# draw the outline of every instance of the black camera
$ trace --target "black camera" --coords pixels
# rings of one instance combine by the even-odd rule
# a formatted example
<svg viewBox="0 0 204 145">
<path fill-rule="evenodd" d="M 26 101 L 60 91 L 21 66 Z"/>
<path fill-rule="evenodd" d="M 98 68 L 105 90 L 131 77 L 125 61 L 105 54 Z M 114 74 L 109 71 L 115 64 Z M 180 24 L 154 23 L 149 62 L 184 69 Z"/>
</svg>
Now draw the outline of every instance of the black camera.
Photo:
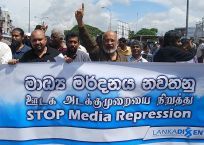
<svg viewBox="0 0 204 145">
<path fill-rule="evenodd" d="M 183 38 L 182 40 L 181 38 L 181 43 L 184 44 L 188 43 L 188 42 L 191 40 L 187 38 Z"/>
<path fill-rule="evenodd" d="M 191 37 L 189 38 L 183 38 L 181 39 L 181 43 L 184 44 L 189 43 L 190 39 L 193 43 L 194 39 L 195 38 Z"/>
</svg>

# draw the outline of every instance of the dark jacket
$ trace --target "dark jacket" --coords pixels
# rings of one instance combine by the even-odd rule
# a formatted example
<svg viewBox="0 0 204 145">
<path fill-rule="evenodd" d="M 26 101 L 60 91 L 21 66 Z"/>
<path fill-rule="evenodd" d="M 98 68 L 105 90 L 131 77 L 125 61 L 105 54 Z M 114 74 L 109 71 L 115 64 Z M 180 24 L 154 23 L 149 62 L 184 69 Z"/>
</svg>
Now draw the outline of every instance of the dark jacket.
<svg viewBox="0 0 204 145">
<path fill-rule="evenodd" d="M 35 49 L 32 49 L 26 52 L 23 56 L 19 61 L 22 62 L 57 62 L 55 61 L 60 60 L 64 59 L 62 58 L 63 56 L 59 51 L 53 48 L 49 47 L 48 46 L 47 51 L 42 57 L 43 58 L 39 58 L 38 55 L 37 56 L 34 50 Z"/>
<path fill-rule="evenodd" d="M 167 47 L 160 48 L 153 58 L 154 62 L 175 62 L 188 61 L 194 58 L 194 57 L 196 53 L 196 49 L 192 48 L 187 50 L 184 50 L 180 48 L 173 46 L 165 46 Z"/>
<path fill-rule="evenodd" d="M 84 46 L 87 50 L 89 54 L 92 61 L 111 61 L 109 54 L 105 53 L 103 49 L 99 47 L 99 45 L 95 42 L 97 41 L 92 40 L 85 27 L 79 27 L 79 35 L 80 39 L 82 42 Z M 127 58 L 123 55 L 119 54 L 116 50 L 117 54 L 117 58 L 116 61 L 121 62 L 127 62 Z"/>
</svg>

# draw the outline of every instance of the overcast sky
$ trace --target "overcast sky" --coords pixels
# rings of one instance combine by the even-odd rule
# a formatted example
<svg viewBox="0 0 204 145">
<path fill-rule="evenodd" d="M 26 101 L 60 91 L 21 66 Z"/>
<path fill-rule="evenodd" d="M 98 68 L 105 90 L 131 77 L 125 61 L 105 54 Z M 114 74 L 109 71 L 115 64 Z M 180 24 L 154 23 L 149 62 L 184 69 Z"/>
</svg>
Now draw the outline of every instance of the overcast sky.
<svg viewBox="0 0 204 145">
<path fill-rule="evenodd" d="M 186 11 L 186 0 L 31 0 L 31 28 L 33 29 L 35 25 L 44 21 L 49 25 L 49 31 L 54 28 L 67 29 L 71 29 L 76 23 L 74 15 L 75 10 L 80 8 L 82 1 L 85 5 L 85 14 L 84 19 L 85 23 L 95 26 L 105 31 L 108 29 L 109 23 L 110 13 L 107 9 L 103 9 L 100 7 L 106 7 L 110 9 L 112 14 L 112 26 L 115 31 L 117 28 L 117 22 L 118 20 L 126 22 L 129 24 L 131 29 L 135 31 L 144 28 L 150 28 L 155 27 L 159 29 L 159 33 L 162 34 L 171 29 L 173 29 L 176 27 L 185 27 Z M 3 8 L 8 10 L 11 14 L 13 21 L 14 26 L 18 27 L 22 27 L 27 33 L 28 29 L 28 7 L 29 9 L 28 0 L 1 0 L 0 4 Z M 195 26 L 196 22 L 200 21 L 204 14 L 204 0 L 190 0 L 190 9 L 189 26 Z"/>
</svg>

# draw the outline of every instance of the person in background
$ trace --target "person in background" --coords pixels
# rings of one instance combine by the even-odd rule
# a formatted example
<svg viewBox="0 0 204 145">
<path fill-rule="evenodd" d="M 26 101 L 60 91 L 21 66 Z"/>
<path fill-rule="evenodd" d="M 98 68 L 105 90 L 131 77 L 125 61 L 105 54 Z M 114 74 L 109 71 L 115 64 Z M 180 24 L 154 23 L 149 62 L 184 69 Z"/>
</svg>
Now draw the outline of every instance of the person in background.
<svg viewBox="0 0 204 145">
<path fill-rule="evenodd" d="M 31 44 L 30 40 L 31 34 L 32 33 L 27 32 L 26 34 L 25 32 L 24 39 L 24 44 L 30 47 L 31 48 L 32 47 Z"/>
<path fill-rule="evenodd" d="M 182 47 L 181 39 L 181 35 L 178 32 L 174 30 L 171 30 L 165 33 L 163 47 L 160 48 L 154 56 L 154 59 L 153 57 L 154 62 L 179 62 L 188 61 L 194 58 L 194 57 L 196 53 L 196 49 L 190 47 L 186 50 L 185 51 Z M 192 46 L 191 44 L 188 45 Z M 191 41 L 188 42 L 191 43 Z"/>
<path fill-rule="evenodd" d="M 6 43 L 0 42 L 0 64 L 7 64 L 12 58 L 12 53 L 10 48 Z"/>
<path fill-rule="evenodd" d="M 148 61 L 148 62 L 152 62 L 153 60 L 153 55 L 151 54 L 149 46 L 148 47 L 147 43 L 144 43 L 143 46 L 142 52 L 141 53 L 142 57 Z"/>
<path fill-rule="evenodd" d="M 64 40 L 64 35 L 63 31 L 62 31 L 58 29 L 53 29 L 51 33 L 50 42 L 49 41 L 49 46 L 56 49 L 62 53 L 66 52 L 67 48 L 66 44 Z"/>
<path fill-rule="evenodd" d="M 204 61 L 203 62 L 204 58 L 204 40 L 202 37 L 199 41 L 199 42 L 197 50 L 197 54 L 196 55 L 198 59 L 198 63 L 203 63 Z"/>
<path fill-rule="evenodd" d="M 130 56 L 131 54 L 131 49 L 128 45 L 127 47 L 127 40 L 125 38 L 121 38 L 117 41 L 119 42 L 118 47 L 118 53 L 119 53 L 125 56 Z"/>
<path fill-rule="evenodd" d="M 135 40 L 131 43 L 131 47 L 132 55 L 128 57 L 128 62 L 149 62 L 147 60 L 143 58 L 141 53 L 142 51 L 142 43 L 137 40 Z"/>
<path fill-rule="evenodd" d="M 44 25 L 36 25 L 35 30 L 40 30 L 44 31 L 45 34 L 48 28 L 48 25 L 42 24 Z"/>
<path fill-rule="evenodd" d="M 24 44 L 24 31 L 20 28 L 14 28 L 11 33 L 12 37 L 12 42 L 10 47 L 11 47 L 13 59 L 21 59 L 24 54 L 28 51 L 32 49 L 28 46 Z"/>
<path fill-rule="evenodd" d="M 181 41 L 182 45 L 182 49 L 186 50 L 187 51 L 189 50 L 187 49 L 194 48 L 196 51 L 196 45 L 197 44 L 193 43 L 193 38 L 189 39 L 185 38 L 182 38 Z M 185 61 L 183 62 L 192 63 L 198 63 L 198 60 L 197 55 L 193 55 L 195 56 L 190 60 L 189 61 Z"/>
</svg>

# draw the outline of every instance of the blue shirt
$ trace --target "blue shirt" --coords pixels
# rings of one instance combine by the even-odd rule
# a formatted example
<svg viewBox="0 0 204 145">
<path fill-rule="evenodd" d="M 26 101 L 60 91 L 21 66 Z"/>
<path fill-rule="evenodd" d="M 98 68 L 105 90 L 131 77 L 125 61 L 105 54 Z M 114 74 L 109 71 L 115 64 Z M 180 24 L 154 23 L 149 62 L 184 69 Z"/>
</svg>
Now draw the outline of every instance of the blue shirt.
<svg viewBox="0 0 204 145">
<path fill-rule="evenodd" d="M 32 49 L 28 46 L 26 45 L 24 45 L 23 48 L 22 47 L 19 51 L 13 50 L 12 51 L 12 55 L 13 59 L 21 59 L 24 54 L 28 51 Z"/>
</svg>

